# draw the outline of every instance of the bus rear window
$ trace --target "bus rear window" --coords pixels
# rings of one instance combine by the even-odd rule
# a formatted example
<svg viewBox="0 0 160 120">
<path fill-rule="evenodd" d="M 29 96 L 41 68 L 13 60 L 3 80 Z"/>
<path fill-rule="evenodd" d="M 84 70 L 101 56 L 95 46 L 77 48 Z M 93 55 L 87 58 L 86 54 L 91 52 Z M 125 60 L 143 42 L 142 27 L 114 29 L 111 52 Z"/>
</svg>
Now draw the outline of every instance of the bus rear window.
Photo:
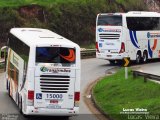
<svg viewBox="0 0 160 120">
<path fill-rule="evenodd" d="M 97 25 L 106 26 L 122 26 L 122 16 L 120 15 L 100 15 L 99 14 L 98 21 Z"/>
<path fill-rule="evenodd" d="M 76 56 L 75 49 L 73 48 L 57 47 L 37 47 L 36 50 L 36 62 L 39 63 L 75 63 Z"/>
</svg>

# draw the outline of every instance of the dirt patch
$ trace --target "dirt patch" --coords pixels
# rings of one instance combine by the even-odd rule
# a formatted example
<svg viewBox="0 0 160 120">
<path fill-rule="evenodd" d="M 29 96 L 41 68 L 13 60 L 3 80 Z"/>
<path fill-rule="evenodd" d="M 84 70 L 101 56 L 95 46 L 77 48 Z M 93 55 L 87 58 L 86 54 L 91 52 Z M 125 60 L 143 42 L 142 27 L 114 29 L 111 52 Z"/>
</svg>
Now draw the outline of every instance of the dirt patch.
<svg viewBox="0 0 160 120">
<path fill-rule="evenodd" d="M 32 4 L 34 5 L 29 5 L 20 7 L 19 10 L 18 9 L 20 15 L 25 18 L 37 18 L 41 21 L 43 21 L 41 22 L 45 21 L 44 12 L 45 14 L 44 8 L 42 6 L 36 5 Z"/>
<path fill-rule="evenodd" d="M 98 79 L 92 83 L 91 82 L 85 92 L 84 97 L 83 99 L 85 103 L 92 113 L 100 120 L 110 120 L 106 118 L 96 107 L 94 103 L 94 101 L 93 103 L 91 96 L 92 98 L 91 94 L 92 96 L 92 90 L 93 86 L 101 79 Z"/>
</svg>

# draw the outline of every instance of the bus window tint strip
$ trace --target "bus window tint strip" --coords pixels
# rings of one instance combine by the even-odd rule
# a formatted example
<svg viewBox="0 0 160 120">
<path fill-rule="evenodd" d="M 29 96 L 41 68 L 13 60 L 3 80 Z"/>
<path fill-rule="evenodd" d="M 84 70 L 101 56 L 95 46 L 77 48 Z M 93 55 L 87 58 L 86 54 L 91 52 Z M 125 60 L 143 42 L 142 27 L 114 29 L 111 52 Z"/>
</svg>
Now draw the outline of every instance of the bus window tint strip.
<svg viewBox="0 0 160 120">
<path fill-rule="evenodd" d="M 98 20 L 98 25 L 103 25 L 101 26 L 105 25 L 108 26 L 106 25 L 111 26 L 109 25 L 114 26 L 122 26 L 122 16 L 120 15 L 99 15 Z"/>
<path fill-rule="evenodd" d="M 63 63 L 61 64 L 66 63 L 75 63 L 75 49 L 73 48 L 57 47 L 37 47 L 36 50 L 36 62 L 39 63 Z"/>
<path fill-rule="evenodd" d="M 139 31 L 152 30 L 160 30 L 160 18 L 158 17 L 127 17 L 126 19 L 127 21 L 127 25 L 128 29 L 135 31 Z"/>
<path fill-rule="evenodd" d="M 10 48 L 16 53 L 27 63 L 28 63 L 29 56 L 29 52 L 30 50 L 29 46 L 28 46 L 20 40 L 11 34 L 9 36 L 9 43 L 8 43 Z"/>
</svg>

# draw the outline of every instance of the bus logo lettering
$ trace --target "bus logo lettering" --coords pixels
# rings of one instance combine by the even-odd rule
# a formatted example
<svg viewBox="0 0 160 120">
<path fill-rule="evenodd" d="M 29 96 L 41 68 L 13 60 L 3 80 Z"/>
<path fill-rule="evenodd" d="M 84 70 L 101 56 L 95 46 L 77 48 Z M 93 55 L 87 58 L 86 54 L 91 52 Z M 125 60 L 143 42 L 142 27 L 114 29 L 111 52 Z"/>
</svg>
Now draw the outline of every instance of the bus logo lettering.
<svg viewBox="0 0 160 120">
<path fill-rule="evenodd" d="M 148 31 L 147 36 L 149 39 L 151 35 L 150 36 L 150 32 L 149 33 Z"/>
<path fill-rule="evenodd" d="M 49 70 L 45 67 L 41 67 L 40 70 L 43 72 L 45 72 Z"/>
<path fill-rule="evenodd" d="M 157 33 L 152 33 L 148 32 L 147 35 L 148 38 L 153 38 L 160 37 L 160 33 L 155 32 Z"/>
<path fill-rule="evenodd" d="M 99 28 L 98 31 L 101 32 L 121 32 L 121 29 L 107 29 Z"/>
<path fill-rule="evenodd" d="M 98 30 L 99 32 L 103 32 L 105 31 L 101 28 L 99 28 Z"/>
<path fill-rule="evenodd" d="M 42 67 L 39 69 L 43 72 L 49 72 L 56 73 L 65 72 L 63 73 L 71 72 L 71 70 L 66 68 L 50 68 Z"/>
</svg>

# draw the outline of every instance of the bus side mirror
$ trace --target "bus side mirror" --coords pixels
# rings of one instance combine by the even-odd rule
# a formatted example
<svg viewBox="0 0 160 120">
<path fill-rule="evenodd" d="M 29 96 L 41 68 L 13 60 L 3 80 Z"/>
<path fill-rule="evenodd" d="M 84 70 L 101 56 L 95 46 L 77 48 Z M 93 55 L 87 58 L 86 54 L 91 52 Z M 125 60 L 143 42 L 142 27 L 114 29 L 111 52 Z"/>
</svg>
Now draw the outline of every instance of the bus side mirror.
<svg viewBox="0 0 160 120">
<path fill-rule="evenodd" d="M 5 60 L 5 58 L 7 58 L 8 51 L 8 47 L 7 46 L 3 46 L 0 50 L 0 59 Z"/>
</svg>

